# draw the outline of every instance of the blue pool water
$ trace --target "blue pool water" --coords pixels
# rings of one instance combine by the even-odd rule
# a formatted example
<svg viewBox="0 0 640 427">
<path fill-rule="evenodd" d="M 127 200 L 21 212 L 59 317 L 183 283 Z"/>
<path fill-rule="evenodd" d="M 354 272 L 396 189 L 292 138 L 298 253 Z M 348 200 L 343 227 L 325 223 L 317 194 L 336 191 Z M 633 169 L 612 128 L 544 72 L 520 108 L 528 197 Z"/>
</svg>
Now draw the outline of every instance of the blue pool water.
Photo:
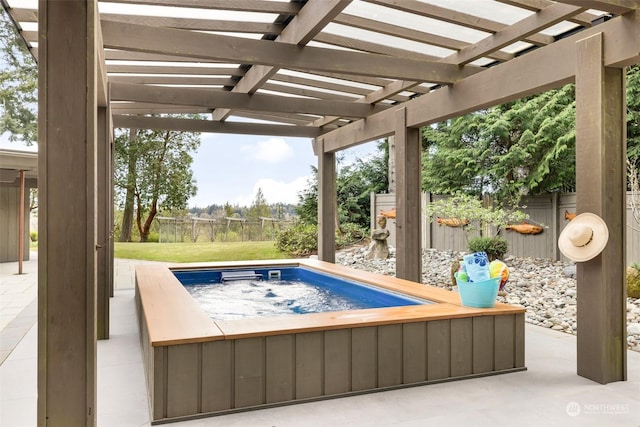
<svg viewBox="0 0 640 427">
<path fill-rule="evenodd" d="M 299 267 L 285 267 L 270 269 L 254 269 L 247 271 L 224 269 L 215 270 L 209 269 L 203 270 L 173 271 L 174 274 L 201 306 L 210 318 L 217 320 L 228 320 L 249 317 L 261 317 L 349 310 L 425 304 L 430 302 L 326 274 Z"/>
</svg>

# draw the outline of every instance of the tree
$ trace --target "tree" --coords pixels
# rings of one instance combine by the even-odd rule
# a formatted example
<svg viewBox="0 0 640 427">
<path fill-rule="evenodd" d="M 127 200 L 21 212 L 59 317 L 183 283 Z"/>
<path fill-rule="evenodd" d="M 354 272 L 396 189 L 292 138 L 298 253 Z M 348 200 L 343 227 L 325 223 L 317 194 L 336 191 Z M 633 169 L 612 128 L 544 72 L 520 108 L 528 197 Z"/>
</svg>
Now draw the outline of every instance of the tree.
<svg viewBox="0 0 640 427">
<path fill-rule="evenodd" d="M 384 144 L 379 144 L 378 149 L 378 155 L 367 159 L 358 158 L 354 163 L 340 168 L 336 181 L 339 219 L 341 223 L 346 222 L 360 225 L 365 228 L 370 228 L 371 209 L 370 193 L 386 192 L 388 188 L 388 168 L 387 157 Z"/>
<path fill-rule="evenodd" d="M 298 193 L 298 200 L 299 202 L 296 211 L 302 224 L 317 225 L 318 215 L 318 169 L 311 165 L 312 177 L 307 180 L 307 187 Z"/>
<path fill-rule="evenodd" d="M 16 31 L 7 12 L 3 6 L 0 10 L 0 69 L 0 134 L 8 132 L 10 141 L 22 141 L 28 145 L 37 141 L 37 87 L 38 77 L 37 64 L 27 48 L 23 40 Z"/>
<path fill-rule="evenodd" d="M 115 182 L 117 200 L 127 211 L 127 205 L 133 197 L 135 209 L 135 219 L 141 242 L 147 241 L 153 220 L 161 208 L 166 210 L 186 208 L 189 198 L 196 194 L 197 190 L 191 169 L 192 157 L 190 153 L 195 151 L 200 143 L 199 133 L 147 130 L 137 130 L 135 139 L 124 133 L 120 133 L 115 139 Z M 134 212 L 127 212 L 128 216 Z"/>
<path fill-rule="evenodd" d="M 252 204 L 247 212 L 247 218 L 254 221 L 258 221 L 262 217 L 271 217 L 271 210 L 268 205 L 261 188 L 258 188 L 256 195 Z"/>
<path fill-rule="evenodd" d="M 339 223 L 353 223 L 365 228 L 370 228 L 370 192 L 378 193 L 387 191 L 388 185 L 387 177 L 388 169 L 388 146 L 385 141 L 378 145 L 378 154 L 368 159 L 357 159 L 354 163 L 339 168 L 336 176 L 337 207 Z M 318 173 L 317 168 L 312 166 L 313 177 L 308 181 L 308 187 L 298 194 L 299 203 L 296 210 L 302 222 L 306 224 L 317 224 L 318 206 Z"/>
<path fill-rule="evenodd" d="M 425 150 L 423 156 L 423 190 L 441 194 L 451 194 L 461 191 L 478 196 L 491 193 L 499 203 L 517 205 L 521 196 L 537 194 L 575 187 L 575 92 L 573 84 L 562 88 L 502 105 L 438 124 L 435 128 L 425 127 L 423 133 Z"/>
</svg>

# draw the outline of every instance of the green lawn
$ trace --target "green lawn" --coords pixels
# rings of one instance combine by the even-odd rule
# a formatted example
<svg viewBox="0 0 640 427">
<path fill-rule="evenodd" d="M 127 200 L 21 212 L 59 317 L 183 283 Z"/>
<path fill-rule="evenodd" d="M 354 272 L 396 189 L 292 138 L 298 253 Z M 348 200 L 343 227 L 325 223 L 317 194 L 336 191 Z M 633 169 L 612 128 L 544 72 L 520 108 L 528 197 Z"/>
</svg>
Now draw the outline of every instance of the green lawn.
<svg viewBox="0 0 640 427">
<path fill-rule="evenodd" d="M 254 260 L 277 259 L 289 258 L 276 249 L 273 241 L 260 241 L 258 242 L 209 242 L 187 243 L 132 243 L 115 242 L 114 249 L 114 257 L 119 258 L 172 262 L 196 262 L 219 261 Z"/>
</svg>

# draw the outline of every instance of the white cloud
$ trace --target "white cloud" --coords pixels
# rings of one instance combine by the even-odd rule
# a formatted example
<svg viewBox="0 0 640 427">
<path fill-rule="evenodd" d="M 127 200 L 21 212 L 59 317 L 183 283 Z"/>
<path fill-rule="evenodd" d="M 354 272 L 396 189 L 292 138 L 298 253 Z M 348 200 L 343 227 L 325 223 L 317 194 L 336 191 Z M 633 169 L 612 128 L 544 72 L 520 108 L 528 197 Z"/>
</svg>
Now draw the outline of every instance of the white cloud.
<svg viewBox="0 0 640 427">
<path fill-rule="evenodd" d="M 270 163 L 278 163 L 294 156 L 294 151 L 283 138 L 271 138 L 270 139 L 261 141 L 252 145 L 246 145 L 241 148 L 245 152 L 249 153 L 252 158 Z"/>
<path fill-rule="evenodd" d="M 254 184 L 252 194 L 240 196 L 232 202 L 242 206 L 251 206 L 259 189 L 261 189 L 264 196 L 268 204 L 283 203 L 298 204 L 298 193 L 307 188 L 309 180 L 312 176 L 303 176 L 294 179 L 293 181 L 287 182 L 278 181 L 270 178 L 261 178 Z"/>
</svg>

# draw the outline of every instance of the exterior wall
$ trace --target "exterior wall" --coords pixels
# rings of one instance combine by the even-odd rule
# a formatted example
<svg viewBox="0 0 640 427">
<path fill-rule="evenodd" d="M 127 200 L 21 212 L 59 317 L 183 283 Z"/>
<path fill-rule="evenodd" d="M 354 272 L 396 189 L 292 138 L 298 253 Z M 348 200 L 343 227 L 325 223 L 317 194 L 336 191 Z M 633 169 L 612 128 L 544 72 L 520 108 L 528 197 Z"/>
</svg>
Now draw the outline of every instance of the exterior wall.
<svg viewBox="0 0 640 427">
<path fill-rule="evenodd" d="M 145 341 L 144 322 L 140 323 L 144 359 L 153 421 L 182 419 L 233 412 L 249 408 L 254 409 L 288 403 L 402 387 L 524 370 L 524 313 L 495 316 L 482 316 L 288 334 L 155 347 Z"/>
<path fill-rule="evenodd" d="M 19 217 L 20 190 L 18 186 L 6 186 L 2 185 L 0 188 L 0 223 L 3 225 L 0 228 L 0 262 L 13 262 L 18 261 L 18 247 Z M 23 239 L 24 241 L 23 260 L 29 260 L 30 225 L 29 216 L 29 206 L 28 187 L 25 196 L 24 232 Z"/>
</svg>

